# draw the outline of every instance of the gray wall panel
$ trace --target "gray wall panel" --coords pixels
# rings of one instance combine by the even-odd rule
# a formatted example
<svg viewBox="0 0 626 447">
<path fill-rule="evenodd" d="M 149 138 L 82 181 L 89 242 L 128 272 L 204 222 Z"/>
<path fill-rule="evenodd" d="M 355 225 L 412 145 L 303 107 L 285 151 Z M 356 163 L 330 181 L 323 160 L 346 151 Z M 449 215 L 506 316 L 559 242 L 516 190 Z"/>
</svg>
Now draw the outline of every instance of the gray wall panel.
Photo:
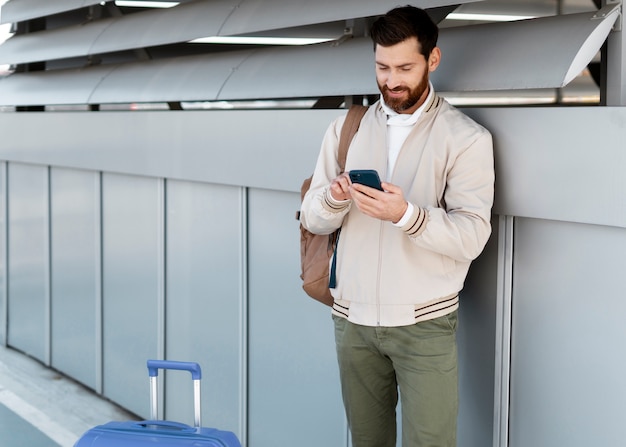
<svg viewBox="0 0 626 447">
<path fill-rule="evenodd" d="M 330 121 L 343 112 L 339 110 L 309 110 L 296 112 L 281 110 L 277 111 L 242 111 L 95 113 L 53 113 L 6 114 L 0 122 L 0 132 L 7 141 L 0 149 L 0 159 L 30 163 L 38 163 L 116 172 L 299 192 L 302 181 L 313 169 L 323 135 Z M 573 107 L 569 108 L 500 108 L 466 109 L 469 115 L 493 131 L 496 153 L 496 212 L 501 215 L 532 217 L 626 227 L 626 202 L 622 198 L 626 187 L 623 126 L 626 121 L 626 107 Z M 37 128 L 38 132 L 23 133 L 23 128 Z"/>
<path fill-rule="evenodd" d="M 9 164 L 8 175 L 8 193 L 9 230 L 8 247 L 9 251 L 8 316 L 9 320 L 8 335 L 8 344 L 46 363 L 49 359 L 49 303 L 48 212 L 48 168 L 44 166 Z"/>
<path fill-rule="evenodd" d="M 527 219 L 516 219 L 514 267 L 510 447 L 598 446 L 609 447 L 623 447 L 624 406 L 626 391 L 623 378 L 626 365 L 626 328 L 623 317 L 626 311 L 623 288 L 624 265 L 623 254 L 626 250 L 626 229 Z"/>
<path fill-rule="evenodd" d="M 240 419 L 244 397 L 242 391 L 244 380 L 244 291 L 242 286 L 244 258 L 243 198 L 241 188 L 169 180 L 166 187 L 167 228 L 166 233 L 167 272 L 166 281 L 166 358 L 174 360 L 199 361 L 203 371 L 203 419 L 206 425 L 230 430 L 241 436 L 244 424 Z M 167 374 L 165 417 L 193 425 L 192 389 L 189 374 Z"/>
<path fill-rule="evenodd" d="M 7 289 L 8 285 L 7 240 L 7 162 L 0 162 L 0 345 L 6 346 L 7 342 L 8 314 L 8 298 Z"/>
<path fill-rule="evenodd" d="M 346 433 L 336 362 L 333 326 L 329 308 L 304 295 L 299 278 L 299 226 L 293 216 L 299 205 L 299 194 L 259 190 L 249 192 L 249 370 L 249 447 L 263 447 L 286 446 L 296 443 L 299 447 L 338 446 L 345 445 Z"/>
<path fill-rule="evenodd" d="M 150 358 L 160 358 L 162 338 L 160 318 L 162 314 L 163 274 L 163 189 L 161 180 L 142 177 L 104 174 L 102 183 L 103 257 L 103 355 L 104 373 L 104 395 L 143 417 L 149 417 L 149 402 L 146 360 Z"/>
<path fill-rule="evenodd" d="M 345 112 L 340 110 L 303 110 L 296 113 L 288 110 L 268 111 L 224 111 L 146 112 L 52 113 L 4 114 L 0 123 L 0 132 L 7 143 L 0 147 L 0 159 L 33 163 L 38 162 L 68 167 L 233 185 L 292 191 L 299 191 L 303 179 L 311 175 L 325 130 L 333 118 Z M 37 132 L 23 133 L 23 128 L 36 128 Z"/>
<path fill-rule="evenodd" d="M 623 195 L 626 190 L 626 160 L 624 149 L 626 145 L 624 127 L 626 120 L 626 107 L 574 108 L 547 108 L 467 109 L 468 114 L 492 131 L 494 137 L 496 165 L 496 201 L 494 209 L 497 214 L 606 225 L 626 228 L 626 202 Z"/>
<path fill-rule="evenodd" d="M 101 325 L 97 321 L 100 317 L 100 235 L 100 173 L 57 168 L 52 168 L 50 175 L 51 220 L 51 320 L 52 366 L 94 389 L 97 387 L 97 369 L 101 338 L 97 332 Z"/>
<path fill-rule="evenodd" d="M 495 340 L 497 267 L 498 257 L 498 220 L 492 221 L 493 233 L 483 252 L 472 265 L 463 290 L 460 296 L 459 321 L 457 332 L 457 338 L 459 357 L 459 385 L 460 403 L 458 423 L 458 447 L 483 447 L 493 445 L 494 393 Z"/>
</svg>

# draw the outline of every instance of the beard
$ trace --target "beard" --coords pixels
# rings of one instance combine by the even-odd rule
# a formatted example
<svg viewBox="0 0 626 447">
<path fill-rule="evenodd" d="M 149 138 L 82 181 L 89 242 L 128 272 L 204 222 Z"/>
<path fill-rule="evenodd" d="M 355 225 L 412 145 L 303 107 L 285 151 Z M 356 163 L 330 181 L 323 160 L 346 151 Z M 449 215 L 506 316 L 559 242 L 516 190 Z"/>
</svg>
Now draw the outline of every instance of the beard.
<svg viewBox="0 0 626 447">
<path fill-rule="evenodd" d="M 418 103 L 428 88 L 429 82 L 428 71 L 425 72 L 421 80 L 416 87 L 412 89 L 409 87 L 398 87 L 394 89 L 390 89 L 385 85 L 378 84 L 379 89 L 383 97 L 385 104 L 397 113 L 401 113 L 409 109 L 410 109 Z M 390 92 L 398 93 L 399 92 L 406 92 L 409 94 L 406 97 L 402 98 L 391 97 L 389 93 Z"/>
</svg>

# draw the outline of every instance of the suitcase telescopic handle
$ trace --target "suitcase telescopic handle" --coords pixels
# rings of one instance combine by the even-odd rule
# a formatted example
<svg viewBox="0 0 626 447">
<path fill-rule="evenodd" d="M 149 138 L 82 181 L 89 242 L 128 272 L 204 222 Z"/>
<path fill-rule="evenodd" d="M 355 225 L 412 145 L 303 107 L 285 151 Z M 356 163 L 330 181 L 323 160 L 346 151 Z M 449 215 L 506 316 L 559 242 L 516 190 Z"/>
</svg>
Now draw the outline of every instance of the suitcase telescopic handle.
<svg viewBox="0 0 626 447">
<path fill-rule="evenodd" d="M 194 423 L 195 427 L 201 427 L 201 398 L 200 391 L 201 369 L 199 364 L 194 362 L 187 362 L 160 360 L 148 360 L 147 364 L 150 380 L 150 389 L 151 419 L 155 421 L 158 417 L 158 392 L 157 385 L 158 369 L 165 369 L 187 371 L 191 373 L 194 387 Z"/>
<path fill-rule="evenodd" d="M 192 375 L 192 380 L 201 380 L 201 369 L 199 364 L 194 362 L 166 361 L 168 360 L 148 360 L 147 365 L 149 372 L 149 377 L 154 377 L 158 376 L 158 369 L 165 369 L 180 370 L 189 371 Z"/>
</svg>

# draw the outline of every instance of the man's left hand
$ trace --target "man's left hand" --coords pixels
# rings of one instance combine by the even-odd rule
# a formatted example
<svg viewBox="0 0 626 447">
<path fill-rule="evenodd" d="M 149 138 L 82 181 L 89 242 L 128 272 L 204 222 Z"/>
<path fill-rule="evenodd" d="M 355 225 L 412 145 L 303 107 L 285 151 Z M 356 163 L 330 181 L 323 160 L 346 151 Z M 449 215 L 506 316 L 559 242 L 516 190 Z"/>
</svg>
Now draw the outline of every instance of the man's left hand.
<svg viewBox="0 0 626 447">
<path fill-rule="evenodd" d="M 356 183 L 352 183 L 350 187 L 350 193 L 353 201 L 359 209 L 362 212 L 368 216 L 395 223 L 399 221 L 404 215 L 408 207 L 408 203 L 404 198 L 402 190 L 397 186 L 386 182 L 382 182 L 383 191 L 360 184 Z"/>
</svg>

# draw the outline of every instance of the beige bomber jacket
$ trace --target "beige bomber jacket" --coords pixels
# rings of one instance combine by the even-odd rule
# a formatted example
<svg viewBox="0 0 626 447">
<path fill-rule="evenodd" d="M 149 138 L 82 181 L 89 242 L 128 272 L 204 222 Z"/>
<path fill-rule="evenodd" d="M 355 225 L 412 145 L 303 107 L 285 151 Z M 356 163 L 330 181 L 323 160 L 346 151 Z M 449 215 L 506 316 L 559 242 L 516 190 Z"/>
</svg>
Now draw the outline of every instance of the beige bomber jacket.
<svg viewBox="0 0 626 447">
<path fill-rule="evenodd" d="M 482 251 L 491 233 L 491 211 L 494 193 L 494 170 L 492 136 L 488 131 L 435 94 L 422 113 L 401 149 L 390 182 L 402 188 L 406 200 L 414 204 L 414 214 L 402 228 L 362 214 L 350 201 L 341 203 L 333 200 L 328 191 L 329 184 L 339 173 L 337 162 L 338 141 L 345 116 L 338 117 L 329 127 L 324 138 L 310 188 L 302 203 L 301 223 L 312 233 L 327 234 L 342 226 L 337 253 L 337 287 L 331 291 L 335 300 L 332 314 L 346 318 L 355 323 L 372 326 L 403 326 L 445 315 L 458 308 L 458 293 L 462 289 L 470 264 Z M 377 169 L 382 178 L 387 178 L 386 115 L 378 101 L 366 113 L 350 147 L 346 162 L 346 171 L 353 169 Z"/>
</svg>

